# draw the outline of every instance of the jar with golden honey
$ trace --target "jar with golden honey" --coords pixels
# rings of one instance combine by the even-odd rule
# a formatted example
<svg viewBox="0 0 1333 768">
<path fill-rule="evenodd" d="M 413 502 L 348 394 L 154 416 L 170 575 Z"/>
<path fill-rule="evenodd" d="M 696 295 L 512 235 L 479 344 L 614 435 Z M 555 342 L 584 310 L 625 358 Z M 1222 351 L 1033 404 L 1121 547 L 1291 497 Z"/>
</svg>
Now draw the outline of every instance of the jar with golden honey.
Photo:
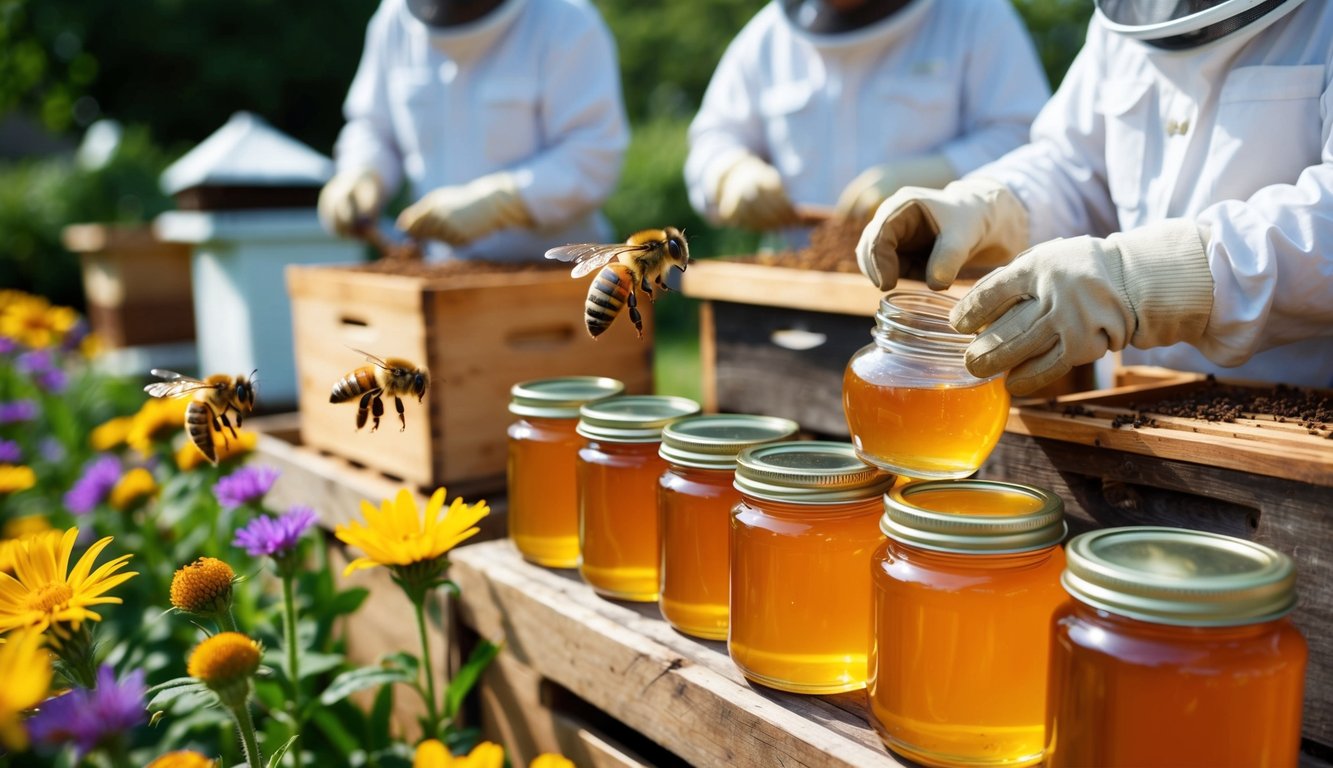
<svg viewBox="0 0 1333 768">
<path fill-rule="evenodd" d="M 667 424 L 699 412 L 699 404 L 682 396 L 621 396 L 582 405 L 576 431 L 585 441 L 576 461 L 579 515 L 580 572 L 584 580 L 601 596 L 628 601 L 653 602 L 659 599 L 660 533 L 657 493 L 658 482 L 668 463 L 658 454 L 662 430 Z"/>
<path fill-rule="evenodd" d="M 1048 766 L 1295 766 L 1299 759 L 1307 643 L 1286 616 L 1296 605 L 1294 564 L 1288 556 L 1253 542 L 1218 534 L 1163 527 L 1131 527 L 1092 531 L 1069 540 L 1063 584 L 1071 597 L 1056 614 L 1053 629 L 1048 716 Z"/>
<path fill-rule="evenodd" d="M 878 527 L 883 493 L 893 485 L 895 476 L 861 462 L 850 443 L 811 441 L 773 443 L 745 449 L 738 455 L 735 485 L 742 499 L 734 508 L 731 524 L 731 563 L 729 657 L 751 682 L 795 693 L 827 694 L 864 688 L 870 639 L 871 555 L 884 538 Z"/>
<path fill-rule="evenodd" d="M 895 290 L 882 298 L 870 344 L 855 352 L 844 371 L 843 406 L 852 442 L 862 460 L 903 476 L 919 479 L 959 479 L 974 473 L 997 444 L 1007 420 L 1010 400 L 1002 375 L 981 380 L 969 373 L 964 364 L 964 351 L 974 336 L 957 333 L 949 324 L 949 312 L 957 299 L 945 294 L 916 290 Z"/>
<path fill-rule="evenodd" d="M 1050 492 L 1030 486 L 981 480 L 918 481 L 894 488 L 885 497 L 881 528 L 888 538 L 872 557 L 874 637 L 870 656 L 869 705 L 872 724 L 890 750 L 925 765 L 1018 766 L 1035 765 L 1043 759 L 1050 622 L 1054 611 L 1067 599 L 1059 582 L 1065 559 L 1060 544 L 1066 532 L 1061 499 Z"/>
<path fill-rule="evenodd" d="M 729 547 L 731 511 L 741 497 L 733 484 L 737 455 L 747 447 L 791 438 L 799 426 L 791 420 L 757 415 L 719 414 L 686 417 L 663 428 L 660 454 L 670 465 L 659 481 L 658 504 L 662 540 L 659 606 L 664 619 L 680 632 L 705 639 L 721 640 L 727 637 L 729 609 L 730 552 Z"/>
<path fill-rule="evenodd" d="M 624 388 L 623 382 L 607 377 L 575 376 L 526 381 L 512 386 L 509 410 L 519 418 L 508 427 L 508 535 L 524 558 L 539 565 L 556 568 L 573 568 L 579 564 L 578 507 L 575 466 L 578 452 L 585 440 L 575 432 L 582 404 L 621 394 Z"/>
</svg>

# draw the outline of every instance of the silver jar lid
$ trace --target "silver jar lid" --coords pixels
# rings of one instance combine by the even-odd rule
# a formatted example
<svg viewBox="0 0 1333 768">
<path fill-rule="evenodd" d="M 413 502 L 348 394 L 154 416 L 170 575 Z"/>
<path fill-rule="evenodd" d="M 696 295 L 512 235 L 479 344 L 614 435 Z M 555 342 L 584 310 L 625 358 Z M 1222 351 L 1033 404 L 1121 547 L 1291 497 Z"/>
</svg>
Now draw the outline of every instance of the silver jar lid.
<svg viewBox="0 0 1333 768">
<path fill-rule="evenodd" d="M 701 405 L 685 397 L 650 395 L 629 395 L 612 397 L 583 405 L 580 409 L 580 420 L 576 428 L 577 434 L 592 440 L 626 443 L 659 442 L 663 428 L 678 419 L 698 413 Z"/>
<path fill-rule="evenodd" d="M 766 416 L 739 414 L 714 414 L 685 417 L 666 426 L 662 432 L 662 444 L 659 452 L 662 457 L 673 464 L 685 467 L 703 469 L 730 470 L 735 468 L 737 455 L 744 449 L 757 445 L 788 439 L 800 429 L 796 422 L 786 419 Z"/>
<path fill-rule="evenodd" d="M 510 412 L 520 416 L 558 419 L 579 417 L 579 408 L 586 403 L 622 394 L 625 386 L 622 382 L 613 378 L 592 376 L 572 376 L 524 381 L 511 386 Z"/>
<path fill-rule="evenodd" d="M 893 486 L 896 476 L 865 463 L 858 457 L 851 443 L 823 441 L 796 441 L 765 444 L 745 449 L 737 457 L 735 487 L 746 495 L 766 500 L 811 505 L 859 502 L 879 496 Z"/>
<path fill-rule="evenodd" d="M 1016 553 L 1048 548 L 1059 544 L 1066 534 L 1062 500 L 1053 493 L 1037 487 L 996 481 L 967 479 L 914 482 L 895 488 L 885 495 L 885 512 L 880 525 L 882 531 L 891 538 L 914 547 L 950 553 L 983 554 Z"/>
<path fill-rule="evenodd" d="M 1260 544 L 1220 534 L 1165 527 L 1128 527 L 1096 530 L 1074 537 L 1066 547 L 1067 563 L 1061 580 L 1066 590 L 1077 600 L 1110 613 L 1157 624 L 1204 627 L 1252 624 L 1278 619 L 1296 606 L 1295 567 L 1290 557 Z"/>
</svg>

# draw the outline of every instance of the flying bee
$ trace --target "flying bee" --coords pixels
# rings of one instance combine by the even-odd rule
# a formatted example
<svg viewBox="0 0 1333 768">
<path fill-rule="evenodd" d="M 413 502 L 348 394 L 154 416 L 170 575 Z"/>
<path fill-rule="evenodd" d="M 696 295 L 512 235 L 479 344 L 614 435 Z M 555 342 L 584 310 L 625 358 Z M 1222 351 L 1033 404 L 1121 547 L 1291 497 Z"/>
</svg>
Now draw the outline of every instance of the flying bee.
<svg viewBox="0 0 1333 768">
<path fill-rule="evenodd" d="M 405 430 L 404 406 L 401 397 L 415 395 L 420 404 L 430 385 L 430 375 L 427 369 L 400 358 L 382 359 L 360 350 L 353 350 L 363 355 L 371 365 L 362 366 L 350 372 L 334 383 L 330 397 L 330 403 L 341 403 L 359 397 L 356 425 L 358 431 L 366 424 L 368 414 L 373 416 L 371 431 L 376 431 L 384 411 L 383 396 L 392 396 L 400 422 L 400 431 Z"/>
<path fill-rule="evenodd" d="M 217 465 L 217 454 L 213 436 L 215 432 L 221 434 L 225 445 L 227 438 L 223 428 L 230 431 L 233 438 L 238 438 L 236 427 L 241 427 L 243 414 L 251 412 L 254 408 L 256 380 L 254 371 L 250 377 L 215 374 L 201 380 L 166 369 L 152 369 L 151 374 L 163 380 L 145 385 L 144 390 L 150 395 L 161 398 L 173 398 L 193 395 L 184 415 L 184 426 L 191 441 L 210 463 Z M 235 427 L 230 422 L 227 415 L 228 411 L 235 411 Z"/>
<path fill-rule="evenodd" d="M 688 245 L 682 232 L 674 227 L 638 231 L 630 236 L 624 244 L 573 244 L 550 249 L 545 254 L 546 258 L 574 263 L 571 277 L 578 278 L 602 268 L 592 281 L 585 302 L 585 322 L 588 332 L 595 338 L 609 327 L 626 304 L 638 336 L 642 339 L 642 319 L 637 307 L 636 288 L 654 299 L 652 284 L 666 292 L 668 288 L 664 281 L 668 268 L 674 266 L 683 272 L 689 264 Z"/>
</svg>

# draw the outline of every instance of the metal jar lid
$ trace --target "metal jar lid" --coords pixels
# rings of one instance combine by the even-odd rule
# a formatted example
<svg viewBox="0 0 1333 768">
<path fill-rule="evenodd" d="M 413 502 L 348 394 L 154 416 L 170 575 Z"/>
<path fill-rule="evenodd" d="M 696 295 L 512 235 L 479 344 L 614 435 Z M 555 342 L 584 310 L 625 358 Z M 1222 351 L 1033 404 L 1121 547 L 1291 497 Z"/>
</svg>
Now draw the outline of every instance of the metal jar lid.
<svg viewBox="0 0 1333 768">
<path fill-rule="evenodd" d="M 736 456 L 743 450 L 752 446 L 787 439 L 793 436 L 800 428 L 796 422 L 786 419 L 766 416 L 737 414 L 692 415 L 670 424 L 662 430 L 662 444 L 659 452 L 662 457 L 673 464 L 685 467 L 702 469 L 731 470 L 736 467 Z"/>
<path fill-rule="evenodd" d="M 579 417 L 579 408 L 586 403 L 622 394 L 625 386 L 622 382 L 613 378 L 592 376 L 572 376 L 524 381 L 511 386 L 510 412 L 520 416 L 558 419 Z"/>
<path fill-rule="evenodd" d="M 576 428 L 577 434 L 592 440 L 625 443 L 659 442 L 663 428 L 668 424 L 686 416 L 694 415 L 700 411 L 700 404 L 687 398 L 674 396 L 631 395 L 613 397 L 585 404 L 580 409 L 580 420 Z"/>
<path fill-rule="evenodd" d="M 889 537 L 913 547 L 951 553 L 982 554 L 1016 553 L 1048 548 L 1059 544 L 1067 532 L 1062 499 L 1047 490 L 1020 484 L 983 480 L 941 480 L 914 482 L 893 489 L 884 497 L 885 512 L 880 524 L 881 530 Z"/>
<path fill-rule="evenodd" d="M 1127 527 L 1091 531 L 1072 538 L 1066 548 L 1067 564 L 1061 580 L 1065 588 L 1075 599 L 1107 612 L 1156 624 L 1203 627 L 1254 624 L 1277 619 L 1292 610 L 1296 605 L 1295 568 L 1290 557 L 1257 543 L 1219 534 L 1164 527 Z"/>
<path fill-rule="evenodd" d="M 851 443 L 816 441 L 797 441 L 765 444 L 744 449 L 737 457 L 735 487 L 744 494 L 766 500 L 800 504 L 833 504 L 863 501 L 881 495 L 893 485 L 896 476 L 864 463 L 856 454 Z"/>
</svg>

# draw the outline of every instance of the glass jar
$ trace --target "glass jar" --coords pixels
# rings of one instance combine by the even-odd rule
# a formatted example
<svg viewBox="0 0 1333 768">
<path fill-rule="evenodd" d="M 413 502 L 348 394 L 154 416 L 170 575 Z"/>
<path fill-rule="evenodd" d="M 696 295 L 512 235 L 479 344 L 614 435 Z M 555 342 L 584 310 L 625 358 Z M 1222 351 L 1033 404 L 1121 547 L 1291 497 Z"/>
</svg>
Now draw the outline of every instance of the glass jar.
<svg viewBox="0 0 1333 768">
<path fill-rule="evenodd" d="M 585 439 L 576 463 L 579 515 L 580 572 L 585 582 L 604 597 L 631 601 L 656 602 L 659 596 L 660 533 L 657 505 L 657 484 L 668 463 L 658 455 L 662 429 L 673 421 L 699 412 L 699 404 L 686 398 L 666 396 L 619 396 L 583 405 L 576 432 Z"/>
<path fill-rule="evenodd" d="M 1016 484 L 974 480 L 914 482 L 894 489 L 885 497 L 881 528 L 888 537 L 872 559 L 874 640 L 870 657 L 869 704 L 872 723 L 890 750 L 926 765 L 1034 765 L 1043 758 L 1050 620 L 1066 597 L 1059 581 L 1066 560 L 1059 545 L 1066 532 L 1061 499 L 1046 490 Z"/>
<path fill-rule="evenodd" d="M 883 538 L 878 526 L 884 492 L 891 487 L 896 477 L 860 461 L 850 443 L 812 441 L 775 443 L 746 449 L 738 456 L 735 485 L 742 496 L 732 515 L 729 655 L 746 678 L 758 684 L 796 693 L 829 694 L 865 687 L 870 636 L 870 557 Z"/>
<path fill-rule="evenodd" d="M 1299 762 L 1304 678 L 1307 659 L 1306 640 L 1285 616 L 1296 606 L 1295 573 L 1291 558 L 1261 545 L 1224 535 L 1161 527 L 1099 529 L 1070 539 L 1063 583 L 1071 598 L 1056 614 L 1053 626 L 1048 722 L 1048 764 L 1052 766 L 1117 765 L 1152 766 L 1294 766 Z"/>
<path fill-rule="evenodd" d="M 949 324 L 949 311 L 958 300 L 945 294 L 916 290 L 895 290 L 882 298 L 872 335 L 874 342 L 855 352 L 844 371 L 843 406 L 852 442 L 862 460 L 904 476 L 920 479 L 954 479 L 966 477 L 976 471 L 998 442 L 1007 420 L 1010 400 L 1002 375 L 980 380 L 964 367 L 964 351 L 974 336 L 956 333 Z"/>
<path fill-rule="evenodd" d="M 758 415 L 721 414 L 686 417 L 663 428 L 660 454 L 670 465 L 659 481 L 658 504 L 662 540 L 659 607 L 665 620 L 682 633 L 710 640 L 724 640 L 728 633 L 730 561 L 729 543 L 731 511 L 741 496 L 734 486 L 736 456 L 747 447 L 790 438 L 799 428 L 795 421 Z"/>
<path fill-rule="evenodd" d="M 579 562 L 577 492 L 575 480 L 575 463 L 584 439 L 576 433 L 580 405 L 620 394 L 625 384 L 612 378 L 579 376 L 535 380 L 515 384 L 511 389 L 510 411 L 519 418 L 508 427 L 508 533 L 523 558 L 540 565 L 555 568 L 574 568 Z"/>
</svg>

